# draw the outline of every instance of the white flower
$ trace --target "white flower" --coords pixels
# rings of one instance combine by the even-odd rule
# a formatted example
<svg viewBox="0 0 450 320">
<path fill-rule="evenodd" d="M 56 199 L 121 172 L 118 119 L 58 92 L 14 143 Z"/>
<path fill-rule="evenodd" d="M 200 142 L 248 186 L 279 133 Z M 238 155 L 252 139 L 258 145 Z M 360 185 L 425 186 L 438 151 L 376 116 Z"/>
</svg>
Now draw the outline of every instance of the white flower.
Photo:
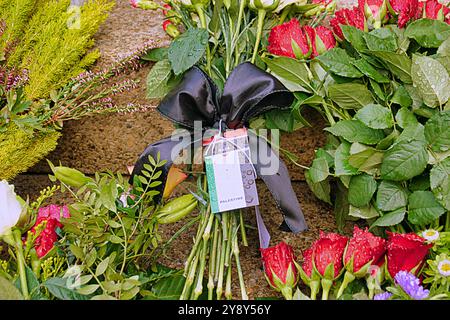
<svg viewBox="0 0 450 320">
<path fill-rule="evenodd" d="M 447 277 L 450 276 L 450 260 L 446 259 L 439 262 L 438 267 L 439 273 L 443 276 Z"/>
<path fill-rule="evenodd" d="M 14 186 L 9 184 L 3 179 L 0 183 L 0 237 L 7 234 L 11 228 L 15 226 L 21 217 L 22 209 L 21 203 L 18 201 L 16 193 L 14 191 Z"/>
<path fill-rule="evenodd" d="M 427 229 L 429 230 L 424 230 L 422 233 L 422 237 L 428 241 L 428 242 L 432 242 L 436 241 L 439 237 L 439 232 L 435 230 L 431 229 Z"/>
</svg>

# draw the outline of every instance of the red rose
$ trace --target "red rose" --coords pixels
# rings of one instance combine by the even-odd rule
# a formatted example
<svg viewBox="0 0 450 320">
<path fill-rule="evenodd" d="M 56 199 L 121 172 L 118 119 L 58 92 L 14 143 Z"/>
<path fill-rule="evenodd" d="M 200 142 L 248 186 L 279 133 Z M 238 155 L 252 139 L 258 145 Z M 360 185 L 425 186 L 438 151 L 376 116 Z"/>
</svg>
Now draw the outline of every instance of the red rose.
<svg viewBox="0 0 450 320">
<path fill-rule="evenodd" d="M 70 217 L 69 211 L 67 206 L 50 205 L 39 209 L 37 219 L 35 224 L 30 231 L 34 234 L 36 232 L 36 228 L 42 223 L 46 222 L 46 225 L 43 231 L 39 234 L 34 243 L 35 248 L 38 256 L 40 258 L 44 257 L 53 247 L 55 242 L 58 240 L 58 236 L 56 232 L 56 228 L 62 228 L 61 217 L 66 218 Z"/>
<path fill-rule="evenodd" d="M 337 299 L 341 296 L 348 285 L 350 283 L 356 278 L 362 278 L 367 274 L 371 265 L 378 263 L 384 256 L 386 249 L 386 240 L 376 236 L 366 230 L 367 228 L 363 230 L 359 228 L 355 225 L 354 228 L 353 235 L 348 244 L 344 254 L 344 262 L 346 270 L 343 280 L 337 294 Z"/>
<path fill-rule="evenodd" d="M 334 36 L 332 31 L 327 28 L 323 26 L 319 26 L 315 28 L 309 26 L 305 26 L 304 29 L 308 35 L 309 39 L 311 39 L 311 44 L 313 52 L 312 53 L 311 58 L 317 57 L 319 55 L 335 47 L 336 45 L 336 40 Z"/>
<path fill-rule="evenodd" d="M 302 54 L 305 58 L 309 56 L 311 52 L 311 48 L 307 37 L 298 20 L 294 18 L 288 22 L 282 24 L 273 28 L 272 29 L 269 35 L 268 42 L 269 42 L 268 51 L 272 54 L 281 56 L 285 56 L 290 57 L 295 59 L 298 54 Z M 293 48 L 293 44 L 298 46 L 301 52 L 296 53 Z"/>
<path fill-rule="evenodd" d="M 423 16 L 429 19 L 444 21 L 444 20 L 448 23 L 450 23 L 450 9 L 437 1 L 438 0 L 429 0 L 423 3 L 421 1 L 421 7 L 424 7 L 424 12 Z M 419 11 L 422 12 L 422 10 Z"/>
<path fill-rule="evenodd" d="M 357 6 L 352 9 L 347 9 L 345 8 L 337 11 L 334 18 L 330 20 L 330 25 L 332 26 L 333 30 L 337 37 L 343 40 L 344 38 L 340 25 L 349 25 L 357 28 L 361 30 L 365 30 L 366 26 L 364 14 Z"/>
<path fill-rule="evenodd" d="M 274 289 L 281 292 L 287 299 L 292 299 L 292 290 L 298 282 L 298 278 L 297 265 L 292 247 L 288 245 L 284 242 L 280 242 L 278 245 L 264 249 L 260 249 L 264 268 L 267 280 Z"/>
<path fill-rule="evenodd" d="M 331 280 L 337 278 L 341 271 L 343 267 L 343 255 L 345 248 L 347 244 L 348 238 L 335 233 L 329 233 L 327 234 L 321 231 L 320 234 L 320 238 L 315 242 L 314 247 L 313 254 L 314 264 L 316 268 L 320 275 Z M 332 263 L 333 265 L 332 274 L 327 274 L 327 269 Z"/>
<path fill-rule="evenodd" d="M 386 250 L 386 240 L 376 236 L 367 231 L 367 227 L 365 230 L 360 229 L 356 226 L 354 226 L 353 236 L 350 240 L 347 247 L 344 258 L 344 262 L 347 269 L 354 274 L 361 270 L 361 268 L 368 264 L 376 264 L 382 259 Z M 353 256 L 353 261 L 352 265 L 349 265 L 351 262 Z"/>
<path fill-rule="evenodd" d="M 387 269 L 392 278 L 400 271 L 404 271 L 417 273 L 421 266 L 424 262 L 429 250 L 434 245 L 430 244 L 426 244 L 426 240 L 414 233 L 402 234 L 387 232 L 389 237 L 387 247 Z"/>
<path fill-rule="evenodd" d="M 303 252 L 303 260 L 302 269 L 308 277 L 311 277 L 312 275 L 313 269 L 313 265 L 312 256 L 313 250 L 311 247 Z"/>
<path fill-rule="evenodd" d="M 405 27 L 408 22 L 417 19 L 420 14 L 419 0 L 389 0 L 390 6 L 394 14 L 398 14 L 398 24 L 399 28 Z"/>
</svg>

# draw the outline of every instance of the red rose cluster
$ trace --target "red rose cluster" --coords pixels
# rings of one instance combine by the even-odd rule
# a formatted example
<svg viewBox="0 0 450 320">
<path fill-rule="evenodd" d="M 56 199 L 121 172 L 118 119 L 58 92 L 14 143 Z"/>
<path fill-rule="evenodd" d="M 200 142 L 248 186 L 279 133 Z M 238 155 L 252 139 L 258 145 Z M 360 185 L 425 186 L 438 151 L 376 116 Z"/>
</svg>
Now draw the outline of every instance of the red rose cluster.
<svg viewBox="0 0 450 320">
<path fill-rule="evenodd" d="M 271 30 L 268 40 L 268 50 L 271 54 L 301 59 L 313 58 L 336 46 L 336 42 L 335 37 L 341 41 L 345 38 L 340 25 L 349 25 L 364 31 L 368 31 L 368 20 L 376 29 L 393 17 L 397 17 L 397 23 L 400 28 L 404 28 L 408 22 L 421 18 L 425 18 L 444 21 L 450 24 L 450 9 L 436 0 L 418 1 L 420 0 L 358 0 L 358 5 L 351 9 L 345 8 L 336 11 L 334 17 L 330 20 L 331 30 L 323 26 L 312 27 L 307 25 L 301 26 L 298 20 L 294 18 L 290 21 L 275 27 Z"/>
<path fill-rule="evenodd" d="M 348 284 L 356 278 L 370 277 L 375 278 L 385 265 L 390 277 L 394 278 L 399 271 L 405 271 L 417 274 L 424 262 L 429 250 L 432 245 L 426 243 L 423 238 L 413 233 L 405 234 L 392 233 L 388 232 L 388 240 L 375 236 L 366 229 L 360 229 L 355 225 L 352 238 L 350 238 L 334 233 L 327 233 L 321 232 L 319 239 L 314 242 L 311 247 L 303 252 L 303 263 L 301 267 L 296 263 L 292 247 L 283 242 L 273 247 L 261 249 L 264 268 L 268 281 L 272 287 L 281 292 L 287 298 L 292 297 L 292 291 L 301 276 L 303 282 L 311 288 L 311 298 L 315 299 L 320 287 L 322 287 L 322 299 L 327 299 L 329 292 L 333 285 L 334 281 L 344 274 L 342 284 L 337 293 L 337 298 L 341 295 Z"/>
</svg>

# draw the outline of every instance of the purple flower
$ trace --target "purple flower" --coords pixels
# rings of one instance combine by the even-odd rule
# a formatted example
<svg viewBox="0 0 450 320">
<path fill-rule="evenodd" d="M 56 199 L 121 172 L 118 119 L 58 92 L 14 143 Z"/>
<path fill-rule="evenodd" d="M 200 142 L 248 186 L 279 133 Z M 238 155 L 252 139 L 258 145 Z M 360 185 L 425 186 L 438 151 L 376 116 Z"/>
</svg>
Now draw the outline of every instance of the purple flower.
<svg viewBox="0 0 450 320">
<path fill-rule="evenodd" d="M 378 294 L 374 296 L 373 300 L 388 300 L 393 294 L 389 292 L 384 292 L 379 294 Z"/>
<path fill-rule="evenodd" d="M 395 281 L 410 297 L 415 300 L 421 300 L 427 298 L 429 295 L 429 290 L 424 289 L 420 284 L 419 279 L 411 273 L 404 271 L 399 271 L 395 277 Z"/>
</svg>

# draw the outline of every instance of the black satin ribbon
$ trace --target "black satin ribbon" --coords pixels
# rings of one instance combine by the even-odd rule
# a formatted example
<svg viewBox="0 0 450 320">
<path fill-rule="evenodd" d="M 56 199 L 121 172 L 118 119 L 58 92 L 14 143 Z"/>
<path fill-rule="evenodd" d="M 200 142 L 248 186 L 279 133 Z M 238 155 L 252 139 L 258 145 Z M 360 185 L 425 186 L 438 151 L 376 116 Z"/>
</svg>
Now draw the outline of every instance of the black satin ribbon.
<svg viewBox="0 0 450 320">
<path fill-rule="evenodd" d="M 202 121 L 203 129 L 218 128 L 220 122 L 227 128 L 234 129 L 243 127 L 252 118 L 270 110 L 277 109 L 281 110 L 290 108 L 294 98 L 292 93 L 276 78 L 250 63 L 246 62 L 239 65 L 233 70 L 225 84 L 222 95 L 212 80 L 199 67 L 194 67 L 185 73 L 183 80 L 162 100 L 157 109 L 161 114 L 180 126 L 190 130 L 194 129 L 194 121 Z M 299 203 L 293 190 L 286 165 L 267 144 L 267 141 L 249 131 L 249 139 L 252 156 L 257 175 L 265 182 L 285 220 L 280 229 L 297 233 L 308 229 Z M 163 192 L 168 172 L 172 164 L 171 156 L 175 147 L 180 148 L 191 148 L 193 142 L 181 146 L 182 136 L 172 137 L 165 138 L 148 146 L 138 159 L 133 170 L 131 179 L 142 170 L 150 155 L 155 158 L 159 151 L 161 159 L 168 160 L 162 169 L 162 178 L 163 182 L 158 189 Z M 264 164 L 260 161 L 258 146 L 267 146 L 264 156 L 279 162 L 279 169 L 276 174 L 268 175 L 263 172 Z"/>
</svg>

